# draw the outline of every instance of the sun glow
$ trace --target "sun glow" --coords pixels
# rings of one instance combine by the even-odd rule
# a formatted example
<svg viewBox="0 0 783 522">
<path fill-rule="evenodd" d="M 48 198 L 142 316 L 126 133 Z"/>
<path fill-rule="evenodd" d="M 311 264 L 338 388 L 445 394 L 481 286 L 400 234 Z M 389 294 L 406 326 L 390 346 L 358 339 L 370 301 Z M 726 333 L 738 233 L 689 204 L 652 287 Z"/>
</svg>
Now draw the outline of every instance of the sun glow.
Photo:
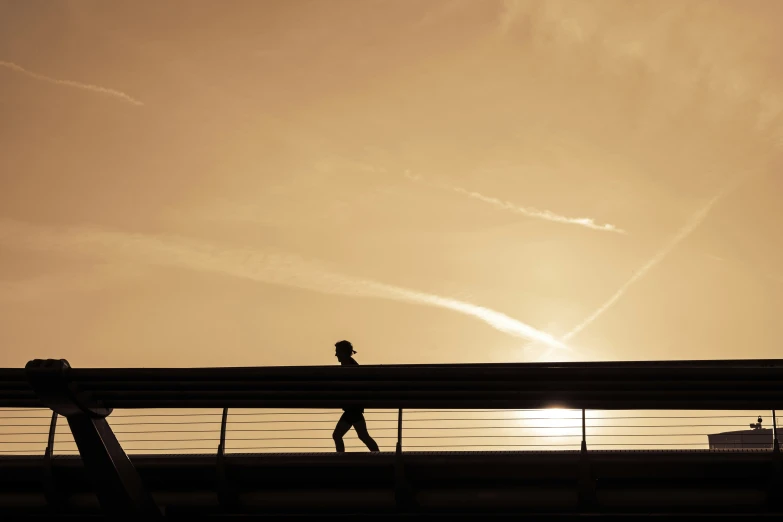
<svg viewBox="0 0 783 522">
<path fill-rule="evenodd" d="M 546 443 L 550 443 L 554 446 L 565 444 L 572 445 L 577 444 L 581 438 L 581 410 L 574 410 L 555 407 L 547 409 L 532 411 L 526 416 L 525 425 L 531 427 L 532 431 L 541 436 Z"/>
</svg>

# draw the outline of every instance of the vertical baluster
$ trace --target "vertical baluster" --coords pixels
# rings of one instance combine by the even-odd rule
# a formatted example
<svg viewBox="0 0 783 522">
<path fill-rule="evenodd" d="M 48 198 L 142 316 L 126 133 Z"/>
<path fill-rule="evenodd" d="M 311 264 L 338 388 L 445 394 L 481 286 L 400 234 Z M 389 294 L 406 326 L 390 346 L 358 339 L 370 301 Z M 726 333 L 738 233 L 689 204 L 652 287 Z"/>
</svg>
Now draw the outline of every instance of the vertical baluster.
<svg viewBox="0 0 783 522">
<path fill-rule="evenodd" d="M 587 450 L 586 445 L 586 410 L 582 408 L 582 432 L 581 451 L 585 451 Z"/>
<path fill-rule="evenodd" d="M 579 462 L 579 503 L 582 510 L 586 512 L 591 510 L 595 502 L 595 489 L 596 485 L 593 477 L 588 453 L 586 443 L 586 410 L 582 408 L 582 435 L 581 448 Z"/>
<path fill-rule="evenodd" d="M 45 452 L 44 459 L 43 482 L 44 496 L 51 509 L 55 511 L 62 511 L 66 506 L 65 497 L 59 489 L 54 477 L 52 466 L 52 460 L 55 438 L 58 413 L 53 412 L 50 424 L 47 446 Z"/>
<path fill-rule="evenodd" d="M 395 500 L 398 510 L 404 512 L 411 508 L 412 496 L 410 486 L 407 480 L 403 459 L 402 450 L 402 429 L 403 411 L 401 407 L 398 411 L 397 439 L 396 452 L 394 461 L 395 475 Z"/>
<path fill-rule="evenodd" d="M 218 451 L 221 457 L 225 454 L 225 446 L 226 432 L 227 422 L 228 408 L 223 408 L 221 423 L 220 438 L 219 446 Z"/>
<path fill-rule="evenodd" d="M 401 454 L 402 450 L 402 428 L 403 414 L 403 410 L 401 407 L 398 411 L 397 439 L 396 452 L 397 454 Z"/>
<path fill-rule="evenodd" d="M 53 451 L 55 436 L 58 414 L 59 413 L 53 412 L 52 415 L 48 437 L 48 441 L 46 451 L 46 457 L 50 457 L 53 455 Z"/>
<path fill-rule="evenodd" d="M 235 489 L 229 480 L 225 454 L 226 446 L 226 439 L 228 408 L 223 408 L 220 432 L 220 440 L 218 449 L 216 469 L 217 477 L 217 492 L 219 505 L 228 512 L 232 512 L 237 505 L 238 501 Z"/>
</svg>

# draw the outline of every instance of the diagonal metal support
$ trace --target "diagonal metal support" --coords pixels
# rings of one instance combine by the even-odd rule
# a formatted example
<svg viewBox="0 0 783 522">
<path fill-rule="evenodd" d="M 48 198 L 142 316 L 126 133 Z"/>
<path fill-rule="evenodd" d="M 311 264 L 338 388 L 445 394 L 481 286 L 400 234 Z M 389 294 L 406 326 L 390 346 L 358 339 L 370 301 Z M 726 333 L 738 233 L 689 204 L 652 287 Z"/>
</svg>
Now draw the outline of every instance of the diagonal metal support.
<svg viewBox="0 0 783 522">
<path fill-rule="evenodd" d="M 25 367 L 27 379 L 40 401 L 56 413 L 65 417 L 70 427 L 86 470 L 92 482 L 102 508 L 107 515 L 123 518 L 134 517 L 159 518 L 161 514 L 152 497 L 144 486 L 139 475 L 118 441 L 105 418 L 113 411 L 98 404 L 88 395 L 81 393 L 69 378 L 70 366 L 66 360 L 50 360 L 32 360 Z"/>
</svg>

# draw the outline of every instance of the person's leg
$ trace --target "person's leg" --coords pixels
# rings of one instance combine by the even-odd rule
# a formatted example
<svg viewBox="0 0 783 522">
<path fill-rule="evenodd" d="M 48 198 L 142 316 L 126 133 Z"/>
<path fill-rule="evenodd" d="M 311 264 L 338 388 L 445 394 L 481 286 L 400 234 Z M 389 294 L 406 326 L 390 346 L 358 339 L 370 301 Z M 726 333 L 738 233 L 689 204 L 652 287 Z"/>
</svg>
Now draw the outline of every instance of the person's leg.
<svg viewBox="0 0 783 522">
<path fill-rule="evenodd" d="M 367 446 L 370 451 L 376 452 L 380 451 L 378 446 L 374 439 L 369 435 L 363 414 L 359 413 L 353 420 L 353 425 L 359 439 Z"/>
<path fill-rule="evenodd" d="M 350 430 L 351 426 L 350 416 L 345 411 L 338 421 L 333 433 L 333 437 L 335 444 L 336 448 L 336 452 L 344 452 L 345 450 L 343 439 L 343 436 Z"/>
</svg>

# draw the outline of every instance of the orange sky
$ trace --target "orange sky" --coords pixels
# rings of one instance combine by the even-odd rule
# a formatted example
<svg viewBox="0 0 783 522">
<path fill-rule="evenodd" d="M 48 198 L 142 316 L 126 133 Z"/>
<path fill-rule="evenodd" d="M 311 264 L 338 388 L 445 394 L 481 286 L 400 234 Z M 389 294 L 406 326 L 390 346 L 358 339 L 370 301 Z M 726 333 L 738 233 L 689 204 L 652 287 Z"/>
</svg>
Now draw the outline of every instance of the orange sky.
<svg viewBox="0 0 783 522">
<path fill-rule="evenodd" d="M 779 30 L 783 4 L 767 1 L 479 1 L 361 0 L 350 1 L 26 2 L 0 0 L 0 355 L 0 367 L 18 367 L 35 357 L 65 357 L 75 366 L 212 366 L 334 363 L 332 343 L 344 337 L 353 341 L 363 364 L 609 359 L 778 358 L 783 279 L 781 148 L 783 144 L 783 35 Z"/>
</svg>

